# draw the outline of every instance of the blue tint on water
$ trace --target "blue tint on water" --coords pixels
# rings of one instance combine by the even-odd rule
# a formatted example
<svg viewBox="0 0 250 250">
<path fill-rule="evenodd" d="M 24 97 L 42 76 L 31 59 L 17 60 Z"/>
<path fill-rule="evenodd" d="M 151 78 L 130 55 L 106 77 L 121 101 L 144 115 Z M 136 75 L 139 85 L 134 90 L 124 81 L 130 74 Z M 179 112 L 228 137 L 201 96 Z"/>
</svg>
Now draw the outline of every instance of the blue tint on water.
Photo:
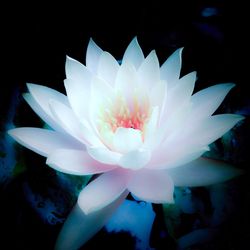
<svg viewBox="0 0 250 250">
<path fill-rule="evenodd" d="M 112 217 L 106 225 L 105 227 L 108 232 L 120 232 L 125 231 L 130 233 L 134 237 L 136 237 L 136 249 L 150 250 L 149 241 L 153 222 L 155 218 L 155 214 L 152 208 L 152 204 L 144 202 L 138 202 L 129 200 L 125 200 Z"/>
</svg>

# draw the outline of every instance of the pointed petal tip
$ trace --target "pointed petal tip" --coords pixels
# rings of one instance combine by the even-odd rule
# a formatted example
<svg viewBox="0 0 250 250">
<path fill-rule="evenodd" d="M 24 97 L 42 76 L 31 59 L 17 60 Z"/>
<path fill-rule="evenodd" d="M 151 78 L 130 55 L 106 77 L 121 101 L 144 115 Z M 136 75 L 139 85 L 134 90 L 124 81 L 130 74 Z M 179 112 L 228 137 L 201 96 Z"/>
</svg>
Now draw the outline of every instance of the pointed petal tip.
<svg viewBox="0 0 250 250">
<path fill-rule="evenodd" d="M 31 92 L 31 89 L 37 86 L 38 86 L 38 84 L 30 83 L 27 82 L 26 85 L 29 91 Z"/>
<path fill-rule="evenodd" d="M 234 83 L 220 83 L 218 84 L 213 86 L 223 87 L 225 90 L 226 92 L 226 96 L 230 90 L 236 86 L 236 84 Z M 213 87 L 212 85 L 211 87 Z"/>
<path fill-rule="evenodd" d="M 14 138 L 16 133 L 16 129 L 11 129 L 7 131 L 7 134 L 12 137 Z"/>
<path fill-rule="evenodd" d="M 94 41 L 93 37 L 90 37 L 89 42 L 89 44 L 95 44 L 96 45 L 95 41 Z"/>
<path fill-rule="evenodd" d="M 181 47 L 177 49 L 172 53 L 175 54 L 173 53 L 178 53 L 180 57 L 181 60 L 182 56 L 182 55 L 184 47 Z"/>
<path fill-rule="evenodd" d="M 227 91 L 226 94 L 233 88 L 237 85 L 234 83 L 219 83 L 210 87 L 212 88 L 213 86 L 224 87 L 225 90 Z"/>
<path fill-rule="evenodd" d="M 138 40 L 137 36 L 134 36 L 134 37 L 131 42 L 139 43 L 138 42 Z"/>
<path fill-rule="evenodd" d="M 20 134 L 23 128 L 14 128 L 9 130 L 8 129 L 7 134 L 13 138 L 13 139 L 18 140 L 20 136 Z"/>
<path fill-rule="evenodd" d="M 182 54 L 184 47 L 180 47 L 180 48 L 176 50 L 179 51 L 180 54 Z"/>
<path fill-rule="evenodd" d="M 152 57 L 157 57 L 158 59 L 156 52 L 156 50 L 155 49 L 151 50 L 151 51 L 148 55 L 147 57 L 154 56 Z"/>
<path fill-rule="evenodd" d="M 66 56 L 66 63 L 70 61 L 77 61 L 78 63 L 78 61 L 71 57 L 67 55 Z"/>
<path fill-rule="evenodd" d="M 231 88 L 235 87 L 237 85 L 234 83 L 220 83 L 223 84 L 228 87 Z"/>
<path fill-rule="evenodd" d="M 238 114 L 232 114 L 233 118 L 234 116 L 235 124 L 236 124 L 244 120 L 245 118 L 245 116 Z"/>
</svg>

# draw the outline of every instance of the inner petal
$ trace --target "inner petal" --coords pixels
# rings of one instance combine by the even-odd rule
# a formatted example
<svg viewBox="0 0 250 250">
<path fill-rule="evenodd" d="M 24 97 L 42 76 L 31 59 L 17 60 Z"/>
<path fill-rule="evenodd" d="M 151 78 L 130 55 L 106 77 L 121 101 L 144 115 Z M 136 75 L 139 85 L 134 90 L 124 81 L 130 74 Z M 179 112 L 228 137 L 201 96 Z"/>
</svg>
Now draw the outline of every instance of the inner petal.
<svg viewBox="0 0 250 250">
<path fill-rule="evenodd" d="M 113 140 L 113 145 L 116 150 L 117 151 L 121 153 L 125 153 L 135 150 L 141 146 L 143 142 L 142 139 L 142 135 L 140 130 L 131 128 L 127 128 L 119 127 L 115 132 Z"/>
</svg>

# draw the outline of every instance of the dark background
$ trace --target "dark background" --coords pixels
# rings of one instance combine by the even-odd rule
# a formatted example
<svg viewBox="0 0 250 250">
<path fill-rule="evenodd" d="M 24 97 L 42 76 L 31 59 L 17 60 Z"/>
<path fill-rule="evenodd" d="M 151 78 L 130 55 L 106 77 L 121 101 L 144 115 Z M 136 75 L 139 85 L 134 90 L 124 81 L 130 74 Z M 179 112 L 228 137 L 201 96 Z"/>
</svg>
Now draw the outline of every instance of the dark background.
<svg viewBox="0 0 250 250">
<path fill-rule="evenodd" d="M 137 36 L 145 54 L 149 53 L 151 49 L 155 49 L 162 63 L 176 48 L 184 46 L 184 71 L 197 70 L 200 83 L 204 85 L 219 82 L 233 81 L 241 86 L 246 85 L 246 69 L 245 65 L 247 49 L 247 15 L 244 11 L 245 7 L 240 1 L 237 3 L 223 0 L 207 1 L 167 1 L 123 2 L 101 4 L 97 2 L 77 4 L 43 5 L 38 3 L 25 6 L 14 4 L 5 10 L 6 14 L 2 19 L 2 50 L 3 76 L 5 80 L 2 84 L 9 97 L 11 86 L 23 86 L 25 81 L 57 86 L 61 90 L 64 77 L 64 68 L 65 56 L 67 55 L 84 62 L 86 46 L 91 36 L 101 48 L 110 52 L 117 58 L 121 58 L 126 47 L 133 37 Z"/>
<path fill-rule="evenodd" d="M 1 21 L 2 31 L 2 38 L 1 59 L 3 67 L 0 96 L 1 134 L 6 130 L 5 123 L 8 116 L 11 103 L 16 90 L 20 93 L 26 90 L 25 82 L 30 82 L 48 86 L 64 92 L 63 83 L 65 76 L 64 67 L 66 54 L 85 63 L 85 52 L 90 36 L 103 49 L 108 51 L 120 60 L 127 46 L 135 35 L 146 55 L 155 48 L 161 63 L 177 48 L 184 46 L 182 75 L 194 70 L 198 71 L 198 78 L 195 91 L 220 82 L 235 82 L 237 86 L 227 98 L 223 110 L 229 112 L 236 112 L 249 116 L 249 110 L 248 71 L 246 65 L 247 55 L 246 38 L 248 34 L 247 23 L 247 16 L 244 11 L 246 7 L 239 2 L 232 2 L 224 0 L 213 1 L 179 1 L 119 2 L 102 4 L 95 2 L 91 3 L 73 4 L 44 5 L 40 3 L 34 3 L 26 6 L 14 4 L 2 9 L 5 14 Z M 7 245 L 0 249 L 51 249 L 61 225 L 51 228 L 41 222 L 23 200 L 23 195 L 20 189 L 23 181 L 33 177 L 31 173 L 28 177 L 24 174 L 15 179 L 11 177 L 3 184 L 1 204 L 2 228 L 5 234 L 1 234 Z M 39 121 L 34 113 L 25 105 L 18 93 L 20 101 L 14 123 L 19 126 L 40 126 Z M 249 131 L 246 125 L 243 129 L 244 135 L 244 145 L 241 149 L 240 159 L 232 159 L 246 170 L 249 164 L 248 147 Z M 33 163 L 42 165 L 39 156 L 30 155 L 26 152 L 26 158 L 32 158 Z M 243 225 L 242 230 L 245 236 L 250 234 Z M 46 178 L 42 182 L 44 186 L 51 180 Z M 243 189 L 249 197 L 249 190 Z M 54 174 L 46 172 L 45 176 Z M 237 249 L 237 245 L 231 249 Z M 44 234 L 44 238 L 39 237 Z"/>
</svg>

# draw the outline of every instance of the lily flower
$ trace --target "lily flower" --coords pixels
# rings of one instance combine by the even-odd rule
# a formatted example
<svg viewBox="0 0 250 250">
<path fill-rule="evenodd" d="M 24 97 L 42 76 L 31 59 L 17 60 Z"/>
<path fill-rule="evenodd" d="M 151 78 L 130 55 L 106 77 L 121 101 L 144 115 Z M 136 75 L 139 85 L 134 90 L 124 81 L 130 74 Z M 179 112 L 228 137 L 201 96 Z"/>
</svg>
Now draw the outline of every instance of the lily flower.
<svg viewBox="0 0 250 250">
<path fill-rule="evenodd" d="M 52 129 L 30 128 L 16 128 L 9 131 L 10 135 L 22 145 L 47 158 L 46 164 L 58 171 L 76 175 L 85 175 L 100 174 L 81 191 L 76 206 L 66 221 L 57 242 L 57 249 L 76 249 L 93 236 L 106 222 L 116 208 L 126 197 L 129 192 L 142 200 L 153 203 L 174 203 L 173 194 L 174 186 L 203 186 L 225 181 L 238 175 L 240 171 L 225 163 L 200 157 L 209 149 L 209 145 L 227 132 L 244 118 L 235 114 L 228 114 L 212 115 L 235 84 L 229 83 L 218 84 L 193 94 L 196 78 L 196 72 L 192 72 L 180 78 L 182 48 L 177 50 L 160 66 L 155 50 L 145 57 L 135 37 L 125 51 L 121 64 L 109 53 L 100 48 L 90 39 L 86 55 L 86 66 L 68 56 L 66 60 L 66 79 L 64 83 L 66 95 L 44 86 L 27 83 L 29 93 L 24 94 L 24 98 L 30 106 L 45 122 Z"/>
</svg>

